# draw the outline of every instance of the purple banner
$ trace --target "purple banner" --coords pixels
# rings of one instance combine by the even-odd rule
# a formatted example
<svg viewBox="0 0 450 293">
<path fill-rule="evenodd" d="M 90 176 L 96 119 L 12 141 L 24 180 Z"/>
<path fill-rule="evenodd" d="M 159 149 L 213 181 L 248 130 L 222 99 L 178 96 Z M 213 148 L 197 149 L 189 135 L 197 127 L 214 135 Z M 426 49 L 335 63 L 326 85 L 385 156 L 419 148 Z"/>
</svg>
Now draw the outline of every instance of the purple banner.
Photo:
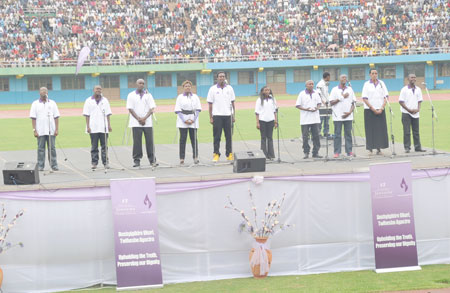
<svg viewBox="0 0 450 293">
<path fill-rule="evenodd" d="M 117 290 L 126 289 L 138 289 L 150 287 L 162 287 L 162 272 L 161 267 L 156 204 L 156 190 L 154 178 L 125 179 L 111 180 L 110 184 L 114 223 L 117 286 Z"/>
<path fill-rule="evenodd" d="M 370 165 L 370 174 L 372 205 L 372 213 L 375 260 L 377 272 L 400 270 L 420 269 L 418 265 L 413 205 L 412 190 L 412 171 L 410 162 L 398 162 L 400 163 L 376 164 Z"/>
</svg>

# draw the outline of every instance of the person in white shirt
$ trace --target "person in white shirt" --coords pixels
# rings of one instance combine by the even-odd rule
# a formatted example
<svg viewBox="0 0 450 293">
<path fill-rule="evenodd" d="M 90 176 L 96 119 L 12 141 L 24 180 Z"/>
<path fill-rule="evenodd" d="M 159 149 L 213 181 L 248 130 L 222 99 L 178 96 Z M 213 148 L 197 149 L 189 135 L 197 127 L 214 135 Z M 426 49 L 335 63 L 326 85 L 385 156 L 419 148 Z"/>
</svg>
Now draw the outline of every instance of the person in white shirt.
<svg viewBox="0 0 450 293">
<path fill-rule="evenodd" d="M 388 139 L 386 117 L 384 109 L 388 98 L 388 91 L 384 82 L 378 79 L 378 74 L 376 69 L 370 69 L 370 80 L 365 82 L 362 92 L 362 96 L 364 104 L 364 118 L 366 141 L 366 148 L 369 152 L 369 155 L 373 155 L 372 150 L 377 148 L 377 155 L 382 155 L 381 149 L 388 148 L 389 144 Z"/>
<path fill-rule="evenodd" d="M 223 130 L 226 140 L 226 154 L 227 160 L 232 161 L 234 159 L 232 151 L 232 125 L 235 121 L 235 94 L 233 88 L 229 85 L 227 85 L 226 80 L 225 72 L 221 71 L 217 73 L 218 83 L 210 88 L 207 96 L 207 100 L 209 107 L 210 122 L 213 126 L 214 146 L 213 162 L 218 162 L 220 155 L 220 142 Z"/>
<path fill-rule="evenodd" d="M 340 76 L 340 81 L 339 85 L 333 88 L 330 94 L 330 103 L 332 107 L 334 126 L 334 158 L 338 158 L 341 154 L 342 138 L 342 127 L 344 127 L 345 153 L 349 156 L 354 156 L 352 149 L 352 127 L 353 113 L 356 101 L 355 95 L 351 87 L 347 86 L 347 76 L 344 74 Z"/>
<path fill-rule="evenodd" d="M 198 147 L 197 132 L 199 125 L 199 114 L 201 111 L 201 105 L 199 97 L 197 95 L 192 93 L 192 81 L 187 80 L 182 83 L 184 93 L 177 96 L 175 110 L 177 117 L 176 127 L 179 128 L 180 133 L 179 150 L 180 164 L 184 165 L 186 144 L 188 131 L 192 147 L 194 163 L 199 164 L 198 155 Z"/>
<path fill-rule="evenodd" d="M 328 72 L 324 72 L 323 75 L 323 79 L 318 82 L 316 86 L 316 89 L 319 94 L 321 98 L 322 104 L 321 108 L 324 109 L 328 108 L 329 102 L 329 89 L 330 73 Z M 327 114 L 323 114 L 321 115 L 320 116 L 320 124 L 319 135 L 322 131 L 324 137 L 328 137 L 330 140 L 333 137 L 329 135 L 329 118 L 330 118 Z M 320 115 L 320 110 L 319 113 Z"/>
<path fill-rule="evenodd" d="M 99 141 L 101 146 L 101 157 L 103 165 L 107 169 L 109 168 L 107 152 L 107 145 L 108 133 L 112 131 L 110 120 L 112 113 L 109 102 L 102 94 L 102 88 L 99 84 L 94 87 L 94 94 L 86 99 L 83 110 L 83 114 L 86 120 L 86 132 L 90 135 L 91 145 L 91 159 L 92 169 L 96 169 L 99 161 L 99 152 L 98 147 Z"/>
<path fill-rule="evenodd" d="M 45 146 L 47 143 L 50 166 L 53 171 L 59 171 L 57 161 L 55 143 L 55 138 L 58 134 L 59 122 L 59 118 L 60 114 L 56 103 L 48 98 L 48 89 L 43 86 L 40 90 L 40 98 L 32 103 L 30 113 L 30 117 L 32 120 L 33 133 L 37 140 L 38 148 L 37 153 L 38 165 L 39 171 L 43 171 L 45 166 Z"/>
<path fill-rule="evenodd" d="M 300 92 L 297 99 L 296 104 L 296 108 L 300 109 L 300 122 L 302 134 L 303 143 L 304 159 L 307 159 L 309 157 L 310 147 L 308 141 L 311 132 L 312 136 L 313 145 L 312 156 L 314 158 L 321 158 L 323 157 L 318 155 L 320 147 L 320 137 L 319 139 L 320 121 L 319 108 L 321 104 L 321 100 L 320 96 L 314 89 L 314 83 L 312 80 L 306 81 L 306 89 Z"/>
<path fill-rule="evenodd" d="M 413 132 L 414 147 L 416 152 L 426 152 L 421 148 L 419 129 L 419 114 L 421 106 L 423 100 L 422 93 L 421 89 L 415 85 L 416 81 L 416 74 L 409 74 L 408 78 L 409 84 L 402 88 L 399 98 L 399 102 L 401 106 L 403 130 L 404 136 L 404 148 L 406 153 L 410 153 L 411 143 L 411 127 Z"/>
<path fill-rule="evenodd" d="M 146 150 L 149 161 L 152 166 L 157 166 L 156 159 L 154 152 L 153 130 L 152 125 L 152 115 L 156 107 L 155 101 L 150 93 L 145 88 L 145 81 L 142 79 L 138 79 L 136 83 L 138 88 L 128 94 L 126 106 L 130 114 L 129 121 L 129 125 L 132 129 L 133 137 L 133 148 L 132 157 L 134 162 L 133 167 L 140 167 L 140 161 L 143 157 L 142 144 L 142 134 L 144 134 L 146 143 Z"/>
<path fill-rule="evenodd" d="M 274 152 L 273 141 L 273 129 L 277 127 L 277 118 L 276 113 L 277 109 L 276 102 L 273 96 L 272 90 L 269 87 L 265 86 L 261 88 L 260 95 L 256 102 L 255 108 L 256 120 L 256 127 L 260 130 L 261 136 L 261 149 L 265 155 L 267 159 L 272 160 L 275 158 Z"/>
</svg>

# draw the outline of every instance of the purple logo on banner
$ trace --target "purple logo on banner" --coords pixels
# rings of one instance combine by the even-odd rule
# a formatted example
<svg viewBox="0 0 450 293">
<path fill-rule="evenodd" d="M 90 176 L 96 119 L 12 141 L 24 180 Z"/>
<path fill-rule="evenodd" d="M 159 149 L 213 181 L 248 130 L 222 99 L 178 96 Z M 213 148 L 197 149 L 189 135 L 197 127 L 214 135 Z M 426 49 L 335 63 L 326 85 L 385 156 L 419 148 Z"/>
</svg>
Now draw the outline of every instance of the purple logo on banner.
<svg viewBox="0 0 450 293">
<path fill-rule="evenodd" d="M 114 221 L 115 245 L 116 263 L 117 289 L 140 289 L 150 287 L 162 287 L 162 272 L 161 268 L 156 206 L 155 189 L 155 182 L 154 178 L 145 178 L 143 179 L 129 179 L 111 180 L 110 184 Z"/>
<path fill-rule="evenodd" d="M 377 272 L 381 272 L 405 270 L 414 270 L 419 269 L 418 264 L 414 219 L 412 191 L 412 171 L 410 162 L 403 162 L 399 163 L 377 164 L 370 165 L 370 174 L 372 205 L 373 233 L 374 238 L 375 260 Z"/>
</svg>

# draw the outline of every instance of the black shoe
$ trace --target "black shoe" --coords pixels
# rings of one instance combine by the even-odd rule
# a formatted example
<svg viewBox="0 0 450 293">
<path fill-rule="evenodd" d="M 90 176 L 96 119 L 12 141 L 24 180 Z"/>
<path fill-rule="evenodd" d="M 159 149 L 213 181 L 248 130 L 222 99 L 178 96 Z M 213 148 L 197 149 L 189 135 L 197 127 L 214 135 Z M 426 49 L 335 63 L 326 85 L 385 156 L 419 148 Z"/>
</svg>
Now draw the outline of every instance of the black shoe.
<svg viewBox="0 0 450 293">
<path fill-rule="evenodd" d="M 312 157 L 315 158 L 323 158 L 323 157 L 317 154 L 313 154 Z"/>
<path fill-rule="evenodd" d="M 307 153 L 305 153 L 303 159 L 308 159 L 309 158 L 309 154 Z"/>
<path fill-rule="evenodd" d="M 55 171 L 59 171 L 59 168 L 57 167 L 52 167 L 52 170 Z"/>
<path fill-rule="evenodd" d="M 133 167 L 140 167 L 140 162 L 139 161 L 135 161 L 133 165 Z"/>
<path fill-rule="evenodd" d="M 426 150 L 422 149 L 418 149 L 414 151 L 418 152 L 426 152 Z"/>
<path fill-rule="evenodd" d="M 406 153 L 410 153 L 410 149 L 406 149 L 405 152 Z"/>
</svg>

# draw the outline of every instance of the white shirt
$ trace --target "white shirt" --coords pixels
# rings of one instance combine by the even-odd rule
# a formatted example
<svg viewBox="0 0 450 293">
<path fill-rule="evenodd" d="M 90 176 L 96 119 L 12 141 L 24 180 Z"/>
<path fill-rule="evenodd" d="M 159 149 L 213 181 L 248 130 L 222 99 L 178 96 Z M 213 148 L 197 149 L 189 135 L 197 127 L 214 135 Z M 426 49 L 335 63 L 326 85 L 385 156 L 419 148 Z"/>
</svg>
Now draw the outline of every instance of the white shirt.
<svg viewBox="0 0 450 293">
<path fill-rule="evenodd" d="M 209 90 L 207 97 L 207 102 L 213 105 L 212 110 L 212 115 L 214 116 L 218 115 L 219 116 L 228 116 L 232 115 L 232 102 L 235 101 L 235 94 L 233 89 L 230 85 L 226 85 L 223 89 L 217 85 L 213 85 Z"/>
<path fill-rule="evenodd" d="M 138 117 L 145 117 L 148 112 L 152 109 L 156 108 L 155 102 L 151 94 L 144 90 L 144 94 L 142 96 L 135 91 L 128 93 L 126 108 L 134 110 L 134 111 Z M 134 117 L 134 116 L 130 114 L 129 127 L 152 127 L 152 115 L 146 119 L 145 125 L 141 125 Z"/>
<path fill-rule="evenodd" d="M 261 97 L 259 97 L 256 102 L 255 107 L 255 114 L 259 114 L 259 120 L 262 121 L 268 122 L 276 120 L 275 119 L 275 114 L 277 107 L 274 98 L 264 99 L 264 102 L 262 106 L 261 103 Z"/>
<path fill-rule="evenodd" d="M 418 109 L 419 105 L 419 103 L 423 101 L 422 92 L 420 88 L 416 86 L 415 86 L 414 90 L 407 85 L 407 86 L 403 87 L 400 93 L 399 100 L 399 102 L 404 102 L 407 108 L 412 109 Z M 400 105 L 400 109 L 402 113 L 404 113 L 408 114 L 413 118 L 419 118 L 419 112 L 418 112 L 414 114 L 409 113 L 408 111 L 401 106 Z"/>
<path fill-rule="evenodd" d="M 101 97 L 98 103 L 93 96 L 87 98 L 84 104 L 83 111 L 83 116 L 89 116 L 89 126 L 91 130 L 91 133 L 108 133 L 109 131 L 107 121 L 107 116 L 112 115 L 112 113 L 109 102 L 105 97 Z"/>
<path fill-rule="evenodd" d="M 60 115 L 57 105 L 54 101 L 49 99 L 48 98 L 46 102 L 42 102 L 40 98 L 32 103 L 30 111 L 30 118 L 36 119 L 36 131 L 38 136 L 49 135 L 54 135 L 55 129 L 55 119 L 59 117 Z"/>
<path fill-rule="evenodd" d="M 305 89 L 299 93 L 296 103 L 296 106 L 300 106 L 304 108 L 317 108 L 317 106 L 321 104 L 321 100 L 320 96 L 317 92 L 313 90 L 311 94 L 307 93 Z M 300 125 L 304 125 L 315 124 L 320 123 L 320 116 L 318 110 L 313 112 L 302 110 L 300 110 Z"/>
<path fill-rule="evenodd" d="M 188 97 L 184 94 L 179 94 L 176 100 L 175 112 L 181 112 L 182 110 L 193 111 L 195 112 L 197 109 L 199 112 L 202 110 L 200 101 L 199 97 L 195 94 L 190 94 Z M 198 115 L 196 120 L 195 118 L 195 114 L 183 114 L 177 114 L 177 118 L 176 127 L 179 128 L 199 128 L 199 119 Z M 195 123 L 189 125 L 184 122 L 188 120 L 195 120 Z M 183 117 L 184 121 L 180 118 L 180 115 Z"/>
<path fill-rule="evenodd" d="M 341 88 L 341 84 L 332 89 L 330 96 L 330 101 L 339 100 L 339 102 L 331 107 L 333 112 L 333 121 L 344 121 L 353 120 L 353 111 L 347 118 L 341 118 L 345 113 L 350 111 L 353 103 L 356 102 L 356 98 L 352 88 L 348 87 Z M 349 94 L 346 99 L 344 97 L 345 92 Z"/>
<path fill-rule="evenodd" d="M 329 88 L 328 84 L 330 84 L 323 79 L 319 81 L 316 86 L 316 90 L 317 90 L 321 98 L 322 104 L 325 105 L 325 103 L 329 101 L 329 91 L 328 93 Z"/>
<path fill-rule="evenodd" d="M 368 99 L 369 103 L 371 104 L 373 108 L 378 109 L 376 110 L 381 109 L 383 104 L 385 96 L 387 99 L 388 95 L 388 91 L 383 81 L 379 80 L 377 84 L 376 85 L 370 80 L 365 82 L 363 87 L 362 94 L 362 98 L 364 99 Z M 369 109 L 369 108 L 364 102 L 364 109 Z"/>
</svg>

